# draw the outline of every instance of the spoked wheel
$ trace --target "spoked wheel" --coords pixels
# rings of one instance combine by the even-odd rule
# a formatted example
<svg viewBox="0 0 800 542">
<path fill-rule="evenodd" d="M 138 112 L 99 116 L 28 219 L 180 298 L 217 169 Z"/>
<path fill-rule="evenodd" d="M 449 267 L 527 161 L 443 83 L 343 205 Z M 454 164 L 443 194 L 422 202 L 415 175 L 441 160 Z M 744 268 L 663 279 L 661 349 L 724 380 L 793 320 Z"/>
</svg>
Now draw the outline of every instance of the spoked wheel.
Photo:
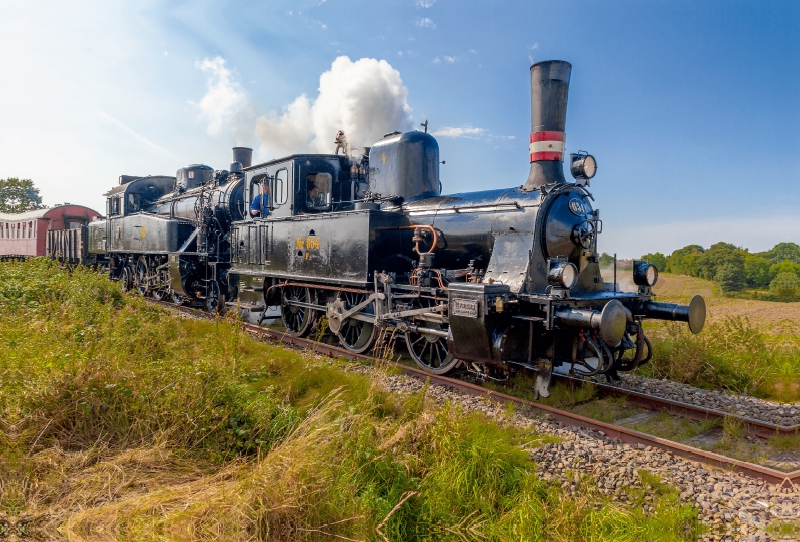
<svg viewBox="0 0 800 542">
<path fill-rule="evenodd" d="M 133 270 L 129 266 L 125 266 L 122 271 L 120 277 L 121 289 L 126 292 L 132 288 L 133 282 Z"/>
<path fill-rule="evenodd" d="M 172 292 L 170 284 L 170 277 L 167 269 L 160 269 L 157 273 L 157 283 L 155 284 L 151 293 L 154 298 L 159 301 L 169 297 Z"/>
<path fill-rule="evenodd" d="M 407 346 L 409 353 L 418 365 L 424 370 L 433 374 L 442 375 L 453 369 L 459 360 L 451 355 L 447 347 L 446 337 L 440 334 L 429 332 L 406 331 L 405 336 Z M 446 327 L 440 323 L 428 321 L 417 318 L 412 318 L 414 325 L 439 332 L 446 332 Z M 432 306 L 437 302 L 433 299 L 421 298 L 418 303 L 419 307 Z"/>
<path fill-rule="evenodd" d="M 219 283 L 215 280 L 211 280 L 208 285 L 205 302 L 205 307 L 208 312 L 216 313 L 221 312 L 221 308 L 222 306 L 220 302 L 221 297 Z"/>
<path fill-rule="evenodd" d="M 639 362 L 636 361 L 637 355 L 637 348 L 624 349 L 620 348 L 616 353 L 615 368 L 621 371 L 630 371 L 650 361 L 652 357 L 652 345 L 647 337 L 643 337 L 643 342 L 642 351 L 639 357 Z"/>
<path fill-rule="evenodd" d="M 370 303 L 349 317 L 344 319 L 340 316 L 352 308 L 366 301 L 368 296 L 364 293 L 348 292 L 341 292 L 338 298 L 328 307 L 327 316 L 330 329 L 336 333 L 342 346 L 353 353 L 362 353 L 371 349 L 374 345 L 378 329 L 374 322 L 367 321 L 374 313 L 374 303 Z"/>
<path fill-rule="evenodd" d="M 147 262 L 144 256 L 141 256 L 137 262 L 135 276 L 135 284 L 136 288 L 141 295 L 146 295 L 149 289 L 148 286 L 148 267 Z"/>
<path fill-rule="evenodd" d="M 586 377 L 593 376 L 604 373 L 612 368 L 614 359 L 612 353 L 604 343 L 597 343 L 589 338 L 585 338 L 579 347 L 578 358 L 572 366 L 571 371 L 575 374 Z"/>
<path fill-rule="evenodd" d="M 290 335 L 301 337 L 307 334 L 311 328 L 313 321 L 313 309 L 292 303 L 314 304 L 315 296 L 310 288 L 298 286 L 287 286 L 282 288 L 281 301 L 281 317 L 284 325 Z"/>
</svg>

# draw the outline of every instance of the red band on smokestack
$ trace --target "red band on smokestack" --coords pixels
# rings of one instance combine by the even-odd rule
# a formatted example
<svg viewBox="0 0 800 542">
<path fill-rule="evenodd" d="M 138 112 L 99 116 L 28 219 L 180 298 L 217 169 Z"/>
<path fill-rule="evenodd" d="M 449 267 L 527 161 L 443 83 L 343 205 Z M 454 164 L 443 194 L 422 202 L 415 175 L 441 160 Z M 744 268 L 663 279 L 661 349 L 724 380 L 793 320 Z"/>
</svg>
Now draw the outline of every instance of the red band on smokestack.
<svg viewBox="0 0 800 542">
<path fill-rule="evenodd" d="M 547 160 L 552 161 L 563 161 L 565 142 L 565 133 L 557 131 L 538 131 L 530 134 L 530 162 Z"/>
<path fill-rule="evenodd" d="M 538 131 L 530 134 L 530 143 L 541 141 L 565 141 L 565 133 L 557 131 Z"/>
</svg>

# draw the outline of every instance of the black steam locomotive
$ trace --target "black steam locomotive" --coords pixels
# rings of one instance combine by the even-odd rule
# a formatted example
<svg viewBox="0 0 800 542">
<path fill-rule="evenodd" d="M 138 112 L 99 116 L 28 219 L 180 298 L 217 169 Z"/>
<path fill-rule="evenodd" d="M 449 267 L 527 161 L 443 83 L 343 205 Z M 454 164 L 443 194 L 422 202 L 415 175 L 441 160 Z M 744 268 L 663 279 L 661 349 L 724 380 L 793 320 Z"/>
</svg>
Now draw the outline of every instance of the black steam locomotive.
<svg viewBox="0 0 800 542">
<path fill-rule="evenodd" d="M 522 367 L 538 371 L 536 391 L 546 397 L 552 368 L 561 364 L 582 375 L 615 375 L 618 370 L 631 370 L 650 359 L 650 347 L 641 327 L 643 318 L 686 321 L 695 334 L 705 325 L 705 301 L 698 295 L 686 306 L 653 302 L 651 289 L 658 271 L 646 262 L 634 262 L 633 278 L 640 291 L 626 294 L 601 278 L 596 242 L 603 225 L 587 187 L 597 168 L 592 155 L 571 155 L 570 167 L 575 183 L 566 182 L 563 171 L 566 110 L 571 64 L 549 60 L 532 65 L 532 118 L 529 177 L 523 186 L 441 196 L 438 143 L 426 132 L 389 133 L 360 156 L 300 154 L 251 166 L 251 149 L 236 148 L 230 171 L 215 171 L 203 165 L 186 166 L 173 177 L 120 177 L 120 185 L 108 193 L 108 218 L 90 224 L 90 251 L 108 257 L 110 277 L 155 298 L 171 297 L 176 303 L 202 303 L 211 311 L 228 304 L 259 311 L 278 306 L 287 333 L 303 336 L 324 320 L 346 350 L 366 353 L 388 334 L 404 337 L 408 352 L 423 369 L 440 375 L 460 366 L 488 378 L 504 378 Z"/>
</svg>

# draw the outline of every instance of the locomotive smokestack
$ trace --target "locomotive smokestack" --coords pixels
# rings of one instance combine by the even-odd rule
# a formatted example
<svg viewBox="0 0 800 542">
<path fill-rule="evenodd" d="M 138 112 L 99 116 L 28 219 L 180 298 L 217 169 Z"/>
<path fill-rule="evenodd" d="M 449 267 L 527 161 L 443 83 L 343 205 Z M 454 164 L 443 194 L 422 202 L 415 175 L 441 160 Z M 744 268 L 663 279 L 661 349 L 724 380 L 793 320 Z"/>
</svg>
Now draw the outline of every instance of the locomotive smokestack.
<svg viewBox="0 0 800 542">
<path fill-rule="evenodd" d="M 240 162 L 243 168 L 250 167 L 252 164 L 252 157 L 253 149 L 245 147 L 235 147 L 232 149 L 233 153 L 233 162 Z"/>
<path fill-rule="evenodd" d="M 572 65 L 564 61 L 543 61 L 532 65 L 530 69 L 531 77 L 531 117 L 530 158 L 531 166 L 529 176 L 522 190 L 527 191 L 537 190 L 543 185 L 553 183 L 562 184 L 566 182 L 563 171 L 563 162 L 565 143 L 565 126 L 569 84 Z"/>
</svg>

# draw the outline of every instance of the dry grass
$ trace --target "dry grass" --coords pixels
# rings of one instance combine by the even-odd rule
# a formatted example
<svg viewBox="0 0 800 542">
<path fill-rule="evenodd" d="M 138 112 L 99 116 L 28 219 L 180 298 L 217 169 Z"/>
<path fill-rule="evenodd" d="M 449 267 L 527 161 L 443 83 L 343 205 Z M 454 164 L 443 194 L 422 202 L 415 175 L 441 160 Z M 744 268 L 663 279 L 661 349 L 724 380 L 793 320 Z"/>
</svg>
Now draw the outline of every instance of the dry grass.
<svg viewBox="0 0 800 542">
<path fill-rule="evenodd" d="M 772 334 L 800 334 L 800 302 L 789 303 L 749 300 L 720 297 L 718 288 L 712 281 L 683 275 L 675 275 L 662 273 L 654 289 L 658 301 L 685 303 L 694 295 L 703 295 L 708 309 L 708 321 L 713 322 L 732 317 L 746 318 L 765 333 Z"/>
</svg>

